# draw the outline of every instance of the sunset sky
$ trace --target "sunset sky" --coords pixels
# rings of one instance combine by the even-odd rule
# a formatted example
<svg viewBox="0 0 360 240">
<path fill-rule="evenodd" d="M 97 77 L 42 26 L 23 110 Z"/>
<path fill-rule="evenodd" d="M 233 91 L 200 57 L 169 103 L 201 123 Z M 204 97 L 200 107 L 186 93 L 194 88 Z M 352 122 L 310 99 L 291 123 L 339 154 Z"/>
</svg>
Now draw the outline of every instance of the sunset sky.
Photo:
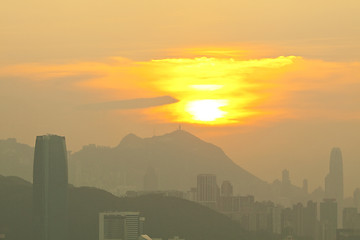
<svg viewBox="0 0 360 240">
<path fill-rule="evenodd" d="M 100 145 L 116 146 L 126 134 L 133 133 L 143 138 L 174 131 L 180 123 L 184 129 L 205 140 L 221 147 L 233 161 L 260 178 L 270 182 L 280 177 L 282 169 L 288 169 L 293 183 L 300 186 L 303 178 L 308 178 L 310 190 L 324 185 L 324 178 L 327 173 L 331 147 L 340 147 L 343 153 L 346 196 L 350 196 L 355 188 L 360 186 L 360 38 L 360 0 L 317 0 L 313 1 L 257 0 L 248 1 L 230 0 L 217 1 L 139 0 L 134 1 L 116 0 L 95 1 L 91 0 L 16 1 L 3 0 L 0 13 L 0 140 L 13 137 L 24 143 L 34 146 L 35 136 L 50 133 L 66 135 L 68 149 L 76 151 L 86 144 L 93 143 Z"/>
</svg>

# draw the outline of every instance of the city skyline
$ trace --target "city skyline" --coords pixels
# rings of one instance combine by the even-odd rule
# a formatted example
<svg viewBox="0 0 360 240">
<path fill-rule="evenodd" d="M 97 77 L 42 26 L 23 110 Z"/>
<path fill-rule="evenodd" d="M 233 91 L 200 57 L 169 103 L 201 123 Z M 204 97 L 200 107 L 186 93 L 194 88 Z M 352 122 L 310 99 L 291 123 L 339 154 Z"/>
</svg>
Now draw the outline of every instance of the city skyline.
<svg viewBox="0 0 360 240">
<path fill-rule="evenodd" d="M 36 8 L 6 0 L 0 11 L 2 17 L 1 26 L 0 62 L 0 110 L 3 114 L 0 120 L 0 139 L 15 138 L 24 143 L 33 145 L 33 137 L 51 132 L 69 137 L 68 150 L 79 151 L 84 144 L 115 146 L 130 132 L 145 138 L 170 132 L 180 124 L 187 130 L 207 141 L 218 145 L 239 165 L 267 181 L 274 181 L 286 167 L 291 173 L 292 181 L 298 185 L 306 178 L 311 190 L 327 175 L 328 151 L 333 147 L 340 147 L 344 155 L 344 172 L 349 186 L 360 179 L 355 169 L 360 168 L 360 150 L 356 143 L 360 141 L 360 135 L 356 133 L 360 128 L 359 118 L 360 36 L 356 26 L 360 25 L 360 4 L 357 0 L 322 2 L 292 2 L 281 0 L 271 3 L 265 0 L 243 3 L 233 0 L 220 1 L 172 2 L 156 0 L 150 4 L 147 0 L 131 1 L 110 1 L 102 2 L 79 0 L 73 3 L 55 0 L 52 5 L 35 0 Z"/>
<path fill-rule="evenodd" d="M 327 190 L 326 183 L 326 179 L 328 174 L 323 175 L 325 176 L 320 176 L 320 182 L 311 182 L 312 187 L 308 188 L 308 181 L 306 178 L 302 178 L 302 183 L 293 182 L 293 173 L 289 173 L 287 169 L 282 170 L 282 180 L 280 174 L 274 179 L 266 182 L 271 183 L 275 180 L 288 181 L 289 183 L 299 187 L 302 187 L 306 192 L 311 193 L 321 187 L 325 192 L 329 192 L 329 187 Z M 145 177 L 143 184 L 147 184 L 147 186 L 144 185 L 145 189 L 151 190 L 157 189 L 158 184 L 156 179 L 156 173 L 154 176 L 154 168 L 149 163 L 145 163 L 148 165 L 146 172 L 148 177 L 152 181 L 145 181 Z M 330 166 L 330 169 L 336 169 L 336 171 L 342 171 L 341 169 L 337 169 L 337 167 L 331 167 L 334 160 L 334 150 L 336 150 L 335 152 L 339 152 L 340 159 L 342 163 L 341 154 L 341 150 L 338 148 L 332 148 L 330 152 L 329 156 L 327 160 L 328 161 L 327 165 Z M 341 191 L 343 196 L 342 199 L 347 198 L 355 193 L 353 191 L 359 187 L 355 184 L 353 189 L 351 185 L 343 186 Z M 101 148 L 110 149 L 109 147 L 101 146 L 97 146 L 93 144 L 85 145 L 84 144 L 83 149 L 92 148 Z M 326 193 L 326 196 L 332 198 L 338 198 L 333 194 Z M 16 143 L 15 139 L 2 140 Z M 126 171 L 121 173 L 121 174 L 125 173 L 123 179 L 126 183 Z M 265 180 L 262 176 L 256 175 L 259 179 Z M 341 179 L 348 178 L 345 173 Z M 348 190 L 344 196 L 344 189 Z M 287 178 L 284 180 L 284 172 Z M 326 170 L 326 165 L 325 167 L 321 170 Z M 131 134 L 128 136 L 136 136 Z M 78 169 L 77 165 L 73 165 Z M 333 179 L 332 182 L 337 181 Z M 142 139 L 137 137 L 135 138 Z M 71 154 L 71 150 L 69 153 Z M 131 185 L 128 186 L 131 187 Z"/>
<path fill-rule="evenodd" d="M 24 1 L 2 0 L 0 13 L 0 240 L 100 240 L 110 239 L 129 240 L 240 240 L 360 240 L 360 5 L 360 0 L 304 1 L 274 0 L 150 0 L 54 0 L 50 1 L 38 0 Z"/>
<path fill-rule="evenodd" d="M 337 240 L 336 235 L 341 234 L 346 234 L 346 231 L 356 231 L 350 234 L 357 235 L 356 229 L 360 228 L 360 216 L 357 209 L 358 203 L 357 188 L 354 193 L 353 204 L 343 203 L 342 162 L 342 154 L 340 148 L 333 148 L 330 153 L 329 162 L 329 173 L 325 178 L 325 186 L 324 199 L 319 201 L 319 216 L 317 212 L 317 202 L 312 201 L 309 194 L 305 199 L 292 199 L 287 207 L 276 201 L 258 201 L 251 195 L 244 196 L 233 193 L 232 181 L 224 180 L 219 188 L 216 174 L 197 174 L 196 200 L 190 195 L 184 195 L 174 192 L 164 192 L 154 189 L 150 190 L 145 188 L 143 192 L 129 192 L 129 199 L 152 194 L 176 198 L 184 198 L 198 203 L 228 216 L 234 221 L 239 223 L 246 231 L 255 232 L 264 231 L 269 234 L 275 234 L 292 237 L 303 237 L 310 239 Z M 34 158 L 34 182 L 33 186 L 34 196 L 34 227 L 35 233 L 40 234 L 36 239 L 62 239 L 67 233 L 66 207 L 67 203 L 67 153 L 64 137 L 53 135 L 37 136 Z M 122 239 L 122 235 L 127 239 L 136 240 L 143 232 L 145 218 L 140 218 L 140 212 L 120 212 L 112 211 L 99 213 L 99 239 Z M 280 198 L 287 198 L 294 194 L 294 190 L 291 186 L 290 173 L 286 169 L 282 171 L 281 192 L 278 192 Z M 134 149 L 133 147 L 139 144 L 138 139 L 131 137 L 124 143 L 127 148 Z M 181 136 L 188 140 L 195 137 L 179 129 L 175 135 L 177 137 Z M 145 179 L 150 174 L 152 179 L 157 177 L 154 169 L 148 167 L 145 173 Z M 346 228 L 342 228 L 342 221 L 344 221 Z M 166 139 L 171 140 L 170 135 Z M 192 188 L 189 193 L 193 192 Z"/>
</svg>

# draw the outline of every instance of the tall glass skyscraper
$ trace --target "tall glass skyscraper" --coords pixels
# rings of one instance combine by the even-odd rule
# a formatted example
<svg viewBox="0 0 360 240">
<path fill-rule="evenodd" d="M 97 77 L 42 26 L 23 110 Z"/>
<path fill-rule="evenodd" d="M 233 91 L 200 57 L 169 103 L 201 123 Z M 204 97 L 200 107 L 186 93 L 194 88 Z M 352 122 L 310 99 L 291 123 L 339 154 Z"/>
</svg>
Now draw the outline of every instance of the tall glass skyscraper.
<svg viewBox="0 0 360 240">
<path fill-rule="evenodd" d="M 342 211 L 344 194 L 343 173 L 343 164 L 342 153 L 340 149 L 341 148 L 333 148 L 331 151 L 330 157 L 329 172 L 325 179 L 325 190 L 326 198 L 334 199 L 337 201 L 338 213 L 338 221 L 339 227 L 341 227 L 342 217 Z"/>
<path fill-rule="evenodd" d="M 328 198 L 334 198 L 338 201 L 342 201 L 344 193 L 343 192 L 343 163 L 341 150 L 338 148 L 333 148 L 330 155 L 329 173 L 326 178 L 325 183 L 325 190 Z"/>
<path fill-rule="evenodd" d="M 64 240 L 68 239 L 67 233 L 68 223 L 67 195 L 68 183 L 67 152 L 65 142 L 65 138 L 61 136 L 51 135 L 47 135 L 43 136 L 37 136 L 36 141 L 34 158 L 33 177 L 33 211 L 34 217 L 33 221 L 34 225 L 34 239 L 39 240 Z"/>
</svg>

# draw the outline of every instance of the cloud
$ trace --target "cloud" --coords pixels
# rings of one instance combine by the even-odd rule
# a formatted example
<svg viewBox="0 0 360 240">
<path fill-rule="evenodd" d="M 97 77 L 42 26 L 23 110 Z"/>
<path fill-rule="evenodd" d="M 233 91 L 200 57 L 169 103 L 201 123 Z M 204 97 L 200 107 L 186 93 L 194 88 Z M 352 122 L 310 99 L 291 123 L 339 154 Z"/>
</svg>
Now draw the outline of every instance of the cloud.
<svg viewBox="0 0 360 240">
<path fill-rule="evenodd" d="M 178 102 L 178 100 L 170 96 L 159 96 L 161 97 L 146 98 L 142 98 L 130 99 L 115 101 L 96 103 L 84 105 L 80 107 L 80 109 L 89 110 L 105 110 L 126 109 L 141 109 L 148 108 L 165 105 L 174 103 Z"/>
<path fill-rule="evenodd" d="M 248 125 L 279 121 L 290 118 L 355 118 L 360 115 L 360 111 L 356 104 L 360 99 L 357 94 L 360 90 L 360 62 L 331 62 L 292 56 L 245 58 L 244 53 L 241 49 L 202 49 L 184 49 L 184 57 L 163 58 L 147 61 L 137 61 L 120 57 L 114 57 L 104 61 L 80 62 L 61 64 L 25 64 L 0 67 L 0 75 L 2 79 L 18 77 L 30 79 L 33 84 L 44 90 L 49 88 L 82 96 L 77 98 L 82 109 L 97 110 L 136 109 L 137 113 L 147 117 L 146 119 L 161 122 L 181 122 L 192 123 Z M 211 122 L 203 119 L 216 119 Z M 182 56 L 179 49 L 176 54 Z M 201 116 L 196 114 L 201 111 Z"/>
</svg>

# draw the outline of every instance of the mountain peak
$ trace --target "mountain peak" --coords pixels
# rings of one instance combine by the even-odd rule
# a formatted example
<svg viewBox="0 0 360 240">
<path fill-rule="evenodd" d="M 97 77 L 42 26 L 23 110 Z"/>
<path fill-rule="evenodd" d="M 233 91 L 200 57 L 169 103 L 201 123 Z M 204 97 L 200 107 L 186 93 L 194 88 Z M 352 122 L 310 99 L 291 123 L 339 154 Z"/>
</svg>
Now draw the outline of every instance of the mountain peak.
<svg viewBox="0 0 360 240">
<path fill-rule="evenodd" d="M 126 135 L 123 139 L 123 140 L 134 139 L 142 139 L 136 135 L 132 133 L 130 133 Z"/>
<path fill-rule="evenodd" d="M 127 135 L 120 141 L 119 146 L 127 146 L 136 145 L 140 143 L 143 139 L 132 133 L 131 133 Z"/>
<path fill-rule="evenodd" d="M 172 132 L 165 134 L 161 136 L 157 136 L 154 138 L 162 138 L 180 141 L 199 141 L 203 142 L 204 141 L 194 135 L 184 130 L 181 130 L 179 129 Z"/>
</svg>

